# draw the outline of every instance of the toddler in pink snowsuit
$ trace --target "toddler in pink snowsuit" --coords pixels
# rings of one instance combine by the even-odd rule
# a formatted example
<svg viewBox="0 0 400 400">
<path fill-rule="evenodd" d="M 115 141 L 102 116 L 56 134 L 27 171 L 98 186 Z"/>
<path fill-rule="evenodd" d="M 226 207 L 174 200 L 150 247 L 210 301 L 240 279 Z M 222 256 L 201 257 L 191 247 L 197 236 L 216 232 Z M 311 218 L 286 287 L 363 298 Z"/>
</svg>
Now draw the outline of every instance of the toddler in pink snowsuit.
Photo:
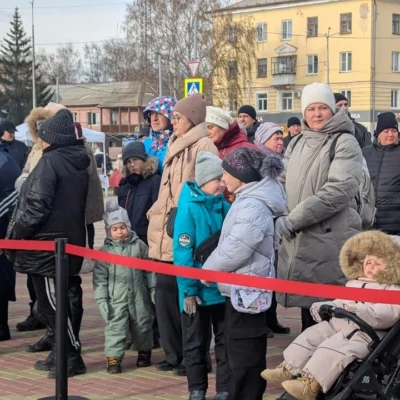
<svg viewBox="0 0 400 400">
<path fill-rule="evenodd" d="M 369 354 L 368 345 L 371 341 L 370 337 L 359 330 L 359 327 L 350 320 L 333 318 L 329 322 L 320 320 L 319 309 L 323 304 L 327 304 L 345 309 L 350 312 L 354 313 L 376 330 L 379 336 L 383 337 L 386 329 L 391 327 L 400 319 L 400 305 L 394 305 L 356 302 L 357 301 L 338 300 L 314 303 L 310 310 L 313 317 L 318 324 L 307 329 L 296 338 L 283 353 L 284 362 L 275 369 L 266 369 L 262 374 L 263 378 L 274 385 L 282 385 L 287 392 L 298 400 L 314 400 L 321 390 L 327 392 L 347 366 L 356 359 L 363 359 Z M 358 234 L 348 240 L 344 245 L 340 254 L 340 267 L 348 280 L 347 287 L 389 290 L 400 290 L 400 246 L 396 243 L 395 238 L 379 231 L 366 231 Z M 294 379 L 297 374 L 302 376 L 298 379 Z"/>
</svg>

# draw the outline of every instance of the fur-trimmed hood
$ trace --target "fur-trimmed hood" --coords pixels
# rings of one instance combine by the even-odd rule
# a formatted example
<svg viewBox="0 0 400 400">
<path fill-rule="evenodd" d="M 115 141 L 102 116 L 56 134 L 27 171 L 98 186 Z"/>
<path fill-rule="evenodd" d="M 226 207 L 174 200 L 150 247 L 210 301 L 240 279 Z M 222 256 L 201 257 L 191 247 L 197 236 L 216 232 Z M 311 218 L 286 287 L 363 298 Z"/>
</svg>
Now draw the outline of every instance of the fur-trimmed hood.
<svg viewBox="0 0 400 400">
<path fill-rule="evenodd" d="M 144 179 L 146 179 L 156 174 L 158 170 L 158 159 L 154 157 L 148 157 L 144 164 L 143 165 L 142 175 Z M 129 174 L 128 168 L 124 165 L 123 166 L 122 164 L 121 173 L 125 179 Z"/>
<path fill-rule="evenodd" d="M 396 237 L 390 236 L 380 231 L 366 231 L 358 234 L 348 239 L 343 246 L 340 253 L 340 265 L 343 272 L 348 280 L 358 279 L 364 276 L 363 269 L 363 264 L 364 258 L 368 255 L 372 255 L 385 260 L 388 265 L 386 269 L 375 276 L 376 282 L 380 284 L 395 285 L 400 285 L 400 238 Z"/>
</svg>

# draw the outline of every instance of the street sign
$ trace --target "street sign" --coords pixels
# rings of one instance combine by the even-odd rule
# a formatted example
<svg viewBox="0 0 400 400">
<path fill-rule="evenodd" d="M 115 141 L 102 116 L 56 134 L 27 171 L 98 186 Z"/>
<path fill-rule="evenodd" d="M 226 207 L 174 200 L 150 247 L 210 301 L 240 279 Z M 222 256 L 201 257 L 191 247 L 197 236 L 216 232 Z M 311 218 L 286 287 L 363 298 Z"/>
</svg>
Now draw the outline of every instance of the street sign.
<svg viewBox="0 0 400 400">
<path fill-rule="evenodd" d="M 200 62 L 198 61 L 192 61 L 188 62 L 188 68 L 190 72 L 192 77 L 194 78 L 197 74 L 199 69 Z"/>
<path fill-rule="evenodd" d="M 203 93 L 203 79 L 201 78 L 188 78 L 190 79 L 185 79 L 184 86 L 184 91 L 185 97 L 187 97 L 197 93 Z"/>
</svg>

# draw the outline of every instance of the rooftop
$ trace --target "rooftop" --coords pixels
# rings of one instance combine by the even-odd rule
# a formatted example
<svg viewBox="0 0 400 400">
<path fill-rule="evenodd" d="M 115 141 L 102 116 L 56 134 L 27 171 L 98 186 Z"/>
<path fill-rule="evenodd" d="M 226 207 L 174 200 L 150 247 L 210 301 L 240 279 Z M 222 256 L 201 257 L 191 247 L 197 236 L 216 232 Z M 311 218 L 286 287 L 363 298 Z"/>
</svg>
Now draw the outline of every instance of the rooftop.
<svg viewBox="0 0 400 400">
<path fill-rule="evenodd" d="M 132 107 L 145 107 L 152 98 L 154 98 L 154 94 L 151 90 L 145 83 L 137 81 L 131 81 L 129 82 L 119 82 L 93 83 L 89 84 L 85 83 L 64 85 L 59 85 L 60 103 L 66 106 L 95 106 L 101 108 Z M 52 90 L 56 91 L 56 86 L 52 86 Z"/>
<path fill-rule="evenodd" d="M 277 5 L 295 3 L 300 3 L 298 2 L 305 3 L 310 2 L 316 0 L 241 0 L 243 1 L 238 1 L 234 4 L 225 8 L 224 10 L 228 10 L 243 9 L 250 7 L 259 7 Z"/>
</svg>

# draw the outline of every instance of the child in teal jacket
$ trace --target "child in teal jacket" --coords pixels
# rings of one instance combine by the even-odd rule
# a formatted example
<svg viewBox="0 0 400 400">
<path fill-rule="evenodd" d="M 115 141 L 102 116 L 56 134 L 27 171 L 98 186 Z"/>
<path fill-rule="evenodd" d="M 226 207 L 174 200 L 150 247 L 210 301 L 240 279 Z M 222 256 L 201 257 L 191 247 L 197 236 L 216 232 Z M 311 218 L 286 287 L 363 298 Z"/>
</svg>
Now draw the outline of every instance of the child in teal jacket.
<svg viewBox="0 0 400 400">
<path fill-rule="evenodd" d="M 215 336 L 215 350 L 217 365 L 217 395 L 214 399 L 223 400 L 228 398 L 228 390 L 230 379 L 230 374 L 225 355 L 224 339 L 225 301 L 216 284 L 205 286 L 199 280 L 177 277 L 180 307 L 182 315 L 182 325 L 185 330 L 184 356 L 186 364 L 188 383 L 190 394 L 189 398 L 204 399 L 208 388 L 207 371 L 207 358 L 210 328 L 212 323 Z M 195 171 L 195 182 L 186 182 L 180 195 L 174 227 L 173 248 L 174 265 L 196 268 L 202 268 L 202 264 L 194 259 L 194 251 L 203 242 L 211 236 L 221 230 L 223 221 L 229 210 L 230 206 L 225 200 L 223 194 L 226 185 L 222 182 L 222 161 L 212 153 L 200 152 L 197 157 Z"/>
</svg>

